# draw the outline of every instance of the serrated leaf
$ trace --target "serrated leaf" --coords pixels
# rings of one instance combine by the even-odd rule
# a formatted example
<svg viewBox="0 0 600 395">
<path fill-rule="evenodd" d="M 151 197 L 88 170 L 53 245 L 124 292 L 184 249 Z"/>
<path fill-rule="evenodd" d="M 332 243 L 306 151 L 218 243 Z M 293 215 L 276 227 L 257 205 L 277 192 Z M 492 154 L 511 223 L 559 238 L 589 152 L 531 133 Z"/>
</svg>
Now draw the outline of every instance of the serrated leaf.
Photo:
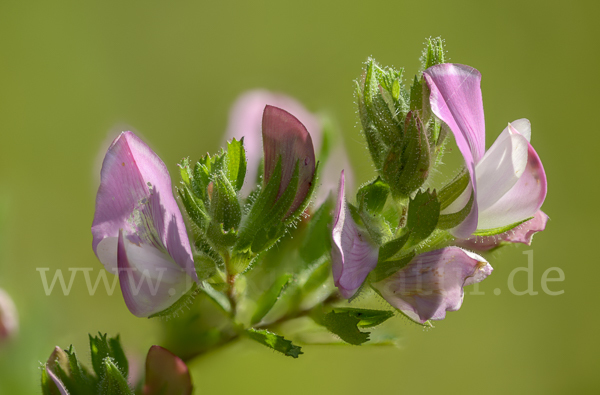
<svg viewBox="0 0 600 395">
<path fill-rule="evenodd" d="M 326 327 L 328 330 L 336 335 L 346 342 L 353 345 L 360 345 L 368 341 L 370 332 L 361 332 L 358 328 L 358 324 L 361 322 L 361 318 L 356 317 L 356 315 L 347 311 L 343 311 L 337 312 L 333 310 L 316 319 L 318 323 Z"/>
<path fill-rule="evenodd" d="M 292 274 L 287 273 L 278 278 L 272 285 L 257 301 L 257 308 L 251 319 L 251 325 L 255 325 L 261 321 L 273 307 L 279 299 L 293 279 Z"/>
<path fill-rule="evenodd" d="M 246 158 L 245 150 L 243 146 L 244 137 L 239 141 L 234 138 L 232 141 L 228 141 L 227 152 L 227 175 L 235 189 L 237 191 L 241 190 L 244 182 L 246 171 Z"/>
<path fill-rule="evenodd" d="M 440 204 L 435 190 L 431 191 L 429 190 L 417 192 L 414 198 L 410 199 L 407 222 L 407 228 L 410 232 L 410 236 L 407 245 L 410 246 L 415 245 L 424 240 L 434 231 L 438 223 L 440 212 Z"/>
<path fill-rule="evenodd" d="M 363 309 L 357 308 L 335 308 L 332 310 L 338 313 L 345 312 L 354 317 L 360 319 L 357 325 L 360 328 L 369 328 L 377 326 L 381 324 L 395 315 L 392 311 L 384 310 Z"/>
<path fill-rule="evenodd" d="M 440 209 L 443 210 L 456 200 L 465 190 L 469 184 L 470 178 L 469 174 L 467 170 L 463 168 L 463 170 L 448 184 L 441 189 L 438 194 L 438 200 L 440 201 L 441 205 Z"/>
<path fill-rule="evenodd" d="M 300 256 L 307 264 L 315 261 L 323 255 L 328 253 L 331 248 L 331 239 L 329 225 L 333 219 L 331 214 L 334 204 L 333 199 L 330 195 L 327 199 L 311 217 L 302 245 L 299 251 Z"/>
<path fill-rule="evenodd" d="M 123 395 L 135 395 L 128 384 L 126 377 L 123 376 L 120 370 L 115 363 L 109 356 L 102 361 L 102 368 L 105 373 L 100 377 L 100 381 L 98 387 L 100 394 Z"/>
<path fill-rule="evenodd" d="M 192 192 L 188 186 L 185 185 L 181 188 L 176 188 L 188 216 L 198 227 L 200 231 L 204 231 L 206 227 L 210 220 L 205 207 L 203 201 L 196 197 Z"/>
<path fill-rule="evenodd" d="M 410 232 L 405 232 L 399 237 L 388 242 L 381 246 L 379 250 L 379 254 L 378 259 L 381 262 L 386 260 L 392 257 L 399 252 L 402 247 L 406 244 L 410 236 Z"/>
<path fill-rule="evenodd" d="M 189 161 L 189 158 L 183 158 L 178 165 L 180 169 L 180 173 L 182 180 L 183 181 L 185 185 L 189 186 L 191 182 L 191 180 L 193 176 Z"/>
<path fill-rule="evenodd" d="M 302 354 L 301 347 L 295 345 L 290 341 L 281 336 L 266 330 L 265 330 L 251 328 L 246 331 L 248 337 L 266 346 L 287 356 L 290 356 L 297 359 L 299 355 Z"/>
<path fill-rule="evenodd" d="M 496 235 L 507 232 L 528 221 L 534 218 L 535 217 L 530 217 L 525 219 L 503 227 L 501 227 L 490 229 L 478 230 L 473 233 L 473 236 L 491 236 Z"/>
<path fill-rule="evenodd" d="M 465 220 L 471 211 L 473 206 L 474 200 L 474 193 L 471 193 L 470 199 L 463 209 L 455 213 L 440 215 L 437 227 L 441 229 L 449 229 L 453 228 L 457 226 Z"/>
</svg>

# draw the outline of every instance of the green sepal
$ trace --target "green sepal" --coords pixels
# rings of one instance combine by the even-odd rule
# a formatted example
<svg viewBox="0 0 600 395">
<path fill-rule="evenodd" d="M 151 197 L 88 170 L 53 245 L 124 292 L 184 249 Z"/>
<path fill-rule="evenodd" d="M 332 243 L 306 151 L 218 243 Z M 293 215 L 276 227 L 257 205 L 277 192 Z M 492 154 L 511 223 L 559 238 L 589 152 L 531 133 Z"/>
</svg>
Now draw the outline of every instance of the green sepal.
<svg viewBox="0 0 600 395">
<path fill-rule="evenodd" d="M 98 387 L 98 393 L 102 394 L 119 395 L 132 395 L 134 394 L 128 384 L 126 376 L 123 375 L 121 369 L 117 366 L 112 358 L 107 357 L 102 360 L 102 368 L 104 372 L 103 376 L 99 376 L 100 379 Z"/>
<path fill-rule="evenodd" d="M 371 328 L 377 326 L 381 324 L 390 318 L 394 316 L 394 312 L 387 310 L 374 310 L 370 309 L 350 308 L 337 308 L 337 307 L 332 310 L 338 313 L 342 312 L 346 312 L 350 315 L 361 320 L 357 323 L 357 327 L 362 328 Z"/>
<path fill-rule="evenodd" d="M 334 207 L 334 203 L 333 199 L 330 195 L 311 217 L 307 230 L 299 250 L 300 257 L 307 263 L 311 263 L 315 261 L 325 254 L 328 254 L 331 249 L 331 236 L 329 226 L 332 220 L 331 212 Z"/>
<path fill-rule="evenodd" d="M 470 199 L 463 209 L 455 213 L 447 214 L 440 215 L 437 227 L 441 229 L 449 229 L 453 228 L 457 226 L 465 220 L 471 211 L 474 203 L 474 193 L 471 193 Z"/>
<path fill-rule="evenodd" d="M 109 339 L 106 334 L 99 333 L 99 336 L 93 337 L 89 334 L 90 349 L 93 368 L 98 378 L 103 376 L 105 367 L 104 360 L 107 358 L 111 358 L 118 364 L 120 372 L 123 376 L 127 377 L 128 373 L 128 363 L 120 343 L 119 336 Z"/>
<path fill-rule="evenodd" d="M 430 159 L 430 149 L 426 132 L 423 124 L 415 112 L 409 112 L 405 120 L 405 137 L 403 141 L 397 141 L 390 149 L 383 165 L 382 172 L 383 177 L 390 186 L 393 195 L 401 197 L 409 196 L 423 184 L 429 175 Z"/>
<path fill-rule="evenodd" d="M 251 325 L 255 325 L 261 321 L 273 307 L 279 299 L 293 279 L 293 274 L 287 273 L 278 278 L 266 292 L 261 295 L 257 302 L 257 307 L 251 319 Z"/>
<path fill-rule="evenodd" d="M 379 135 L 375 126 L 370 119 L 365 106 L 364 99 L 364 93 L 360 83 L 356 80 L 356 95 L 358 104 L 359 114 L 363 131 L 371 157 L 377 170 L 382 168 L 386 153 L 388 148 Z"/>
<path fill-rule="evenodd" d="M 428 68 L 438 64 L 445 63 L 445 53 L 444 49 L 443 40 L 439 37 L 427 39 L 427 45 L 425 49 L 421 58 L 422 72 Z"/>
<path fill-rule="evenodd" d="M 365 210 L 373 214 L 378 214 L 382 212 L 388 197 L 390 190 L 389 185 L 382 180 L 380 176 L 370 183 L 364 185 L 357 191 L 357 201 L 360 212 Z"/>
<path fill-rule="evenodd" d="M 236 191 L 240 191 L 244 182 L 246 171 L 246 158 L 245 150 L 243 146 L 243 142 L 244 138 L 238 141 L 235 138 L 227 142 L 227 156 L 226 160 L 227 176 Z"/>
<path fill-rule="evenodd" d="M 347 343 L 354 345 L 360 345 L 368 341 L 370 332 L 361 332 L 358 327 L 359 323 L 363 320 L 353 312 L 347 311 L 338 311 L 333 310 L 325 314 L 317 315 L 313 316 L 316 322 L 325 327 L 331 332 Z"/>
<path fill-rule="evenodd" d="M 189 158 L 183 158 L 178 165 L 180 169 L 180 173 L 182 180 L 185 185 L 190 186 L 191 184 L 191 180 L 193 177 L 192 170 L 191 170 Z"/>
<path fill-rule="evenodd" d="M 415 256 L 416 254 L 414 250 L 411 251 L 397 259 L 379 262 L 374 270 L 370 273 L 369 278 L 370 276 L 372 282 L 377 282 L 382 280 L 390 276 L 407 265 Z"/>
<path fill-rule="evenodd" d="M 429 189 L 425 191 L 420 191 L 416 193 L 415 197 L 410 199 L 406 228 L 410 231 L 410 236 L 406 246 L 413 246 L 426 239 L 435 229 L 438 223 L 440 214 L 440 204 L 435 190 L 431 191 Z"/>
<path fill-rule="evenodd" d="M 440 190 L 438 194 L 438 199 L 441 205 L 440 207 L 442 211 L 443 210 L 456 200 L 465 190 L 468 186 L 470 181 L 470 176 L 468 171 L 463 168 L 461 172 L 449 183 Z"/>
<path fill-rule="evenodd" d="M 236 191 L 223 171 L 219 171 L 213 175 L 213 190 L 210 208 L 210 212 L 213 223 L 219 224 L 223 224 L 223 229 L 227 231 L 231 229 L 237 229 L 240 223 L 242 215 L 241 208 L 237 196 Z"/>
<path fill-rule="evenodd" d="M 185 185 L 182 187 L 176 189 L 187 213 L 189 218 L 196 224 L 201 232 L 204 232 L 207 225 L 210 221 L 210 218 L 207 213 L 203 201 L 195 196 L 191 190 L 189 186 Z"/>
<path fill-rule="evenodd" d="M 296 358 L 303 353 L 300 346 L 296 346 L 290 341 L 281 336 L 267 330 L 264 330 L 251 328 L 246 331 L 247 336 L 253 340 L 285 355 Z"/>
<path fill-rule="evenodd" d="M 420 111 L 423 107 L 423 82 L 422 78 L 415 76 L 410 92 L 410 111 Z"/>
<path fill-rule="evenodd" d="M 189 291 L 188 291 L 174 303 L 166 309 L 148 316 L 148 318 L 165 317 L 171 317 L 175 315 L 186 307 L 192 304 L 199 291 L 196 283 L 194 282 L 191 287 Z M 115 358 L 117 361 L 119 360 Z"/>
<path fill-rule="evenodd" d="M 494 228 L 490 229 L 478 230 L 473 233 L 473 236 L 491 236 L 496 235 L 507 232 L 528 221 L 534 218 L 535 217 L 530 217 L 525 219 L 503 227 Z"/>
<path fill-rule="evenodd" d="M 395 114 L 391 111 L 389 106 L 382 96 L 380 89 L 380 83 L 379 78 L 382 72 L 373 59 L 368 59 L 363 92 L 364 94 L 364 102 L 367 114 L 384 142 L 389 144 L 402 138 L 402 131 L 401 126 L 395 118 Z"/>
</svg>

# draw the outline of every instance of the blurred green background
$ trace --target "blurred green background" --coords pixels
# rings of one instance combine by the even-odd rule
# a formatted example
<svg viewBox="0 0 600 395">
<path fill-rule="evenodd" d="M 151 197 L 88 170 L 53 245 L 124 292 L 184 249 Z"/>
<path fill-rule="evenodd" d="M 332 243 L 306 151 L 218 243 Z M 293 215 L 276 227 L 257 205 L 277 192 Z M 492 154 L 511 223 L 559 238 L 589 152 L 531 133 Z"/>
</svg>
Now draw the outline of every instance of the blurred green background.
<svg viewBox="0 0 600 395">
<path fill-rule="evenodd" d="M 37 268 L 49 268 L 90 267 L 94 278 L 101 266 L 91 250 L 91 227 L 100 160 L 111 132 L 133 128 L 158 152 L 174 175 L 177 161 L 184 156 L 196 157 L 218 148 L 231 103 L 242 91 L 259 87 L 289 93 L 314 111 L 326 111 L 338 119 L 360 183 L 373 176 L 372 167 L 363 165 L 365 154 L 357 126 L 352 80 L 360 75 L 362 64 L 370 54 L 384 65 L 405 66 L 409 76 L 415 73 L 425 37 L 440 35 L 446 39 L 451 61 L 468 64 L 482 71 L 488 147 L 509 121 L 526 116 L 533 123 L 533 142 L 549 177 L 549 193 L 543 210 L 552 217 L 547 229 L 535 239 L 533 284 L 538 296 L 518 296 L 508 293 L 507 278 L 514 268 L 527 265 L 526 246 L 507 248 L 493 255 L 494 274 L 479 286 L 484 295 L 466 295 L 463 308 L 429 330 L 401 321 L 403 337 L 399 347 L 306 346 L 301 359 L 284 358 L 259 345 L 240 342 L 192 362 L 195 385 L 202 394 L 237 393 L 400 393 L 412 391 L 514 394 L 598 393 L 599 315 L 596 307 L 600 269 L 595 251 L 598 216 L 596 212 L 598 134 L 593 125 L 598 105 L 600 57 L 597 1 L 500 1 L 270 1 L 2 1 L 0 5 L 0 202 L 3 221 L 0 242 L 0 286 L 13 295 L 20 314 L 21 331 L 13 343 L 0 348 L 0 394 L 39 394 L 39 361 L 45 361 L 56 344 L 66 348 L 71 342 L 87 361 L 87 332 L 119 333 L 129 350 L 142 356 L 158 338 L 158 321 L 134 318 L 128 311 L 118 290 L 110 298 L 102 288 L 90 297 L 82 280 L 76 281 L 69 297 L 56 292 L 46 297 Z M 561 267 L 566 279 L 561 283 L 550 283 L 550 289 L 566 291 L 560 296 L 548 296 L 540 289 L 541 274 L 550 267 Z M 517 289 L 527 287 L 523 273 L 517 275 Z"/>
</svg>

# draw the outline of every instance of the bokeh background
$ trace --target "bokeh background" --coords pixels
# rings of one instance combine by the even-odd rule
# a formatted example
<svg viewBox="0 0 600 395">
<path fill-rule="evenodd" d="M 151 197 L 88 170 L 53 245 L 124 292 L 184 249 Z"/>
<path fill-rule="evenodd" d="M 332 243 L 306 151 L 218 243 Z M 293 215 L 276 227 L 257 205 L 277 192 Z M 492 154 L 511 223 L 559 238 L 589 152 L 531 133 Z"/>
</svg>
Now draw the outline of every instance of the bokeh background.
<svg viewBox="0 0 600 395">
<path fill-rule="evenodd" d="M 0 394 L 39 394 L 39 363 L 46 360 L 55 345 L 66 347 L 72 342 L 84 360 L 88 360 L 87 333 L 119 333 L 130 351 L 142 355 L 159 337 L 159 322 L 131 316 L 118 291 L 110 298 L 102 288 L 90 297 L 80 276 L 68 297 L 56 292 L 46 297 L 37 268 L 93 268 L 93 279 L 101 266 L 92 252 L 90 231 L 101 156 L 110 134 L 123 129 L 137 130 L 175 173 L 177 160 L 187 155 L 194 158 L 218 148 L 232 101 L 243 91 L 259 87 L 289 93 L 313 111 L 323 111 L 335 117 L 344 135 L 358 182 L 372 177 L 372 168 L 364 165 L 365 155 L 357 125 L 352 81 L 360 75 L 363 62 L 371 55 L 384 65 L 405 66 L 409 76 L 415 73 L 425 37 L 441 35 L 445 39 L 451 60 L 476 67 L 482 72 L 488 147 L 509 121 L 527 116 L 533 123 L 533 143 L 544 163 L 549 178 L 549 194 L 543 209 L 552 218 L 546 231 L 535 238 L 533 284 L 539 295 L 512 296 L 506 285 L 511 270 L 527 264 L 526 246 L 505 248 L 491 256 L 496 272 L 479 287 L 485 295 L 466 295 L 462 309 L 427 331 L 403 320 L 400 347 L 305 346 L 305 355 L 295 361 L 256 345 L 241 341 L 191 363 L 198 394 L 240 393 L 287 394 L 438 392 L 540 394 L 599 393 L 599 342 L 597 230 L 598 146 L 597 117 L 600 61 L 598 3 L 590 1 L 354 1 L 84 1 L 4 1 L 0 3 L 0 211 L 2 220 L 0 242 L 0 286 L 12 294 L 20 313 L 21 329 L 15 341 L 0 348 Z M 542 272 L 556 266 L 565 272 L 565 282 L 549 283 L 552 290 L 565 290 L 561 296 L 548 296 L 540 288 Z M 518 290 L 527 286 L 523 272 L 516 277 Z"/>
</svg>

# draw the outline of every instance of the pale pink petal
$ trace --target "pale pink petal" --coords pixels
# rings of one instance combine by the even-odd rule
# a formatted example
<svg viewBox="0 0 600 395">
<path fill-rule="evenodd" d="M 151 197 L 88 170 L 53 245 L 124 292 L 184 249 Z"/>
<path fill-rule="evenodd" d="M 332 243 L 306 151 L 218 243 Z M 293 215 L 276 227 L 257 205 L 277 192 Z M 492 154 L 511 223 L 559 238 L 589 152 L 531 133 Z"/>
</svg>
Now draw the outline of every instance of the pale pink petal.
<svg viewBox="0 0 600 395">
<path fill-rule="evenodd" d="M 150 348 L 146 361 L 146 376 L 143 391 L 143 395 L 188 395 L 192 394 L 193 388 L 189 371 L 185 363 L 178 357 L 166 349 L 155 345 Z"/>
<path fill-rule="evenodd" d="M 184 221 L 173 195 L 170 177 L 165 164 L 147 145 L 131 132 L 123 132 L 110 146 L 104 159 L 101 174 L 101 183 L 97 194 L 94 220 L 92 225 L 93 247 L 98 257 L 108 270 L 114 270 L 117 252 L 114 238 L 118 237 L 119 229 L 123 229 L 128 238 L 135 242 L 155 244 L 167 249 L 177 264 L 187 272 L 193 279 L 197 280 L 190 246 Z M 114 239 L 99 247 L 100 243 L 107 238 Z"/>
<path fill-rule="evenodd" d="M 496 228 L 506 226 L 518 222 L 535 215 L 541 207 L 545 199 L 547 192 L 547 181 L 544 169 L 541 160 L 531 144 L 527 143 L 527 165 L 516 184 L 492 205 L 480 211 L 478 229 L 482 230 Z M 512 135 L 525 140 L 518 131 L 509 125 L 509 130 Z"/>
<path fill-rule="evenodd" d="M 447 124 L 454 136 L 458 147 L 465 160 L 466 166 L 471 176 L 471 182 L 475 195 L 475 201 L 468 217 L 457 227 L 452 230 L 453 234 L 459 237 L 466 237 L 476 230 L 478 216 L 477 195 L 477 187 L 475 177 L 475 164 L 482 158 L 485 151 L 485 128 L 482 98 L 480 85 L 481 75 L 476 69 L 464 65 L 447 63 L 434 66 L 425 70 L 424 77 L 430 90 L 430 103 L 433 113 L 440 119 Z"/>
<path fill-rule="evenodd" d="M 244 145 L 246 152 L 247 163 L 246 180 L 241 192 L 246 196 L 256 185 L 257 173 L 263 150 L 261 138 L 262 132 L 262 119 L 264 110 L 267 105 L 278 107 L 292 114 L 305 126 L 312 136 L 316 151 L 319 152 L 322 140 L 322 127 L 320 121 L 300 103 L 289 96 L 264 90 L 257 89 L 246 92 L 239 96 L 231 108 L 226 134 L 226 140 L 237 139 L 244 137 Z"/>
<path fill-rule="evenodd" d="M 548 216 L 539 209 L 532 219 L 519 225 L 515 228 L 501 234 L 490 236 L 475 236 L 465 240 L 458 240 L 454 243 L 461 247 L 476 251 L 487 251 L 500 245 L 504 242 L 511 243 L 520 243 L 530 245 L 535 234 L 544 230 L 548 220 Z"/>
<path fill-rule="evenodd" d="M 523 174 L 527 166 L 528 150 L 529 143 L 524 137 L 518 134 L 514 134 L 506 129 L 496 140 L 481 160 L 476 166 L 476 176 L 478 193 L 477 196 L 477 201 L 479 209 L 479 218 L 478 229 L 482 229 L 483 212 L 499 200 L 516 184 Z"/>
<path fill-rule="evenodd" d="M 360 287 L 370 272 L 377 266 L 379 248 L 369 240 L 367 233 L 359 230 L 350 213 L 345 200 L 344 177 L 344 171 L 342 171 L 339 186 L 337 203 L 332 233 L 332 267 L 335 284 L 344 298 L 351 298 Z"/>
<path fill-rule="evenodd" d="M 69 395 L 69 393 L 64 385 L 58 377 L 46 366 L 45 369 L 47 374 L 56 386 L 56 387 L 61 395 Z"/>
<path fill-rule="evenodd" d="M 126 304 L 131 313 L 139 317 L 147 317 L 153 314 L 163 311 L 169 307 L 187 292 L 192 284 L 184 270 L 174 263 L 168 255 L 161 250 L 149 244 L 134 244 L 124 237 L 123 231 L 119 231 L 118 241 L 118 266 L 120 287 Z"/>
<path fill-rule="evenodd" d="M 311 136 L 301 122 L 291 114 L 284 110 L 269 105 L 264 108 L 262 127 L 264 158 L 264 182 L 267 183 L 270 179 L 280 158 L 282 162 L 282 172 L 279 195 L 280 197 L 288 186 L 293 174 L 297 162 L 299 166 L 299 183 L 295 198 L 287 214 L 294 212 L 305 200 L 314 177 L 315 169 L 315 156 Z"/>
<path fill-rule="evenodd" d="M 418 255 L 406 266 L 393 275 L 373 285 L 386 301 L 399 310 L 411 319 L 422 324 L 429 320 L 439 320 L 444 319 L 447 311 L 457 311 L 462 304 L 464 294 L 463 287 L 483 280 L 492 272 L 492 268 L 485 259 L 475 254 L 456 247 L 448 247 Z"/>
</svg>

